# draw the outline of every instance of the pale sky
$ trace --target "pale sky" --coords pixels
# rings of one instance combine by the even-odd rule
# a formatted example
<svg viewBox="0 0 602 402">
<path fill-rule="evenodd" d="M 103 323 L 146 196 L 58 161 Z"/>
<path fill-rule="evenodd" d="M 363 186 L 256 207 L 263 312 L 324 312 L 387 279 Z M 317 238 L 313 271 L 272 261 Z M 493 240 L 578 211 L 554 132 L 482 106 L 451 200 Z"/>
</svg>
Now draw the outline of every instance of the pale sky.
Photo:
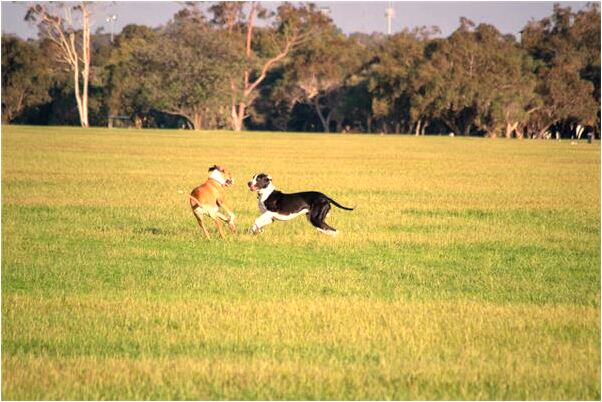
<svg viewBox="0 0 602 402">
<path fill-rule="evenodd" d="M 457 28 L 461 16 L 467 17 L 477 23 L 488 23 L 494 25 L 504 34 L 509 33 L 516 35 L 532 19 L 538 20 L 551 15 L 555 1 L 516 1 L 512 2 L 484 1 L 398 1 L 392 3 L 395 14 L 392 23 L 392 32 L 424 25 L 428 26 L 437 25 L 442 31 L 442 36 L 447 36 Z M 105 32 L 110 32 L 110 25 L 105 20 L 108 15 L 118 15 L 114 27 L 116 34 L 126 25 L 132 23 L 156 27 L 166 23 L 182 7 L 183 2 L 168 1 L 117 1 L 103 3 L 93 23 L 92 31 L 104 26 Z M 354 32 L 386 32 L 385 10 L 389 2 L 351 1 L 313 1 L 320 7 L 328 7 L 334 23 L 347 34 Z M 16 34 L 23 38 L 35 37 L 37 29 L 24 21 L 25 11 L 29 2 L 1 1 L 1 32 Z M 579 10 L 586 6 L 587 2 L 578 1 L 561 1 L 561 6 L 570 6 L 574 11 Z M 269 8 L 274 10 L 281 2 L 261 2 Z"/>
</svg>

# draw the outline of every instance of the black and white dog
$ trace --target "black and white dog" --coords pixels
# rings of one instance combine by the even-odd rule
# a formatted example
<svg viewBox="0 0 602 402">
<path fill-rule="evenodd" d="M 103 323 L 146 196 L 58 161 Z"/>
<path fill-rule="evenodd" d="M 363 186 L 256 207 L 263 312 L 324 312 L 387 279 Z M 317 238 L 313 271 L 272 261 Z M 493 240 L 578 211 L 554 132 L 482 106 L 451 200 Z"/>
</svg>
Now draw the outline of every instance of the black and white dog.
<svg viewBox="0 0 602 402">
<path fill-rule="evenodd" d="M 255 221 L 251 229 L 253 233 L 259 232 L 263 226 L 270 224 L 273 220 L 284 221 L 290 220 L 298 216 L 306 214 L 311 224 L 316 227 L 318 231 L 330 235 L 337 235 L 337 230 L 328 225 L 324 221 L 331 207 L 331 203 L 340 208 L 351 211 L 354 208 L 349 208 L 341 205 L 324 194 L 315 191 L 286 194 L 276 190 L 269 175 L 262 173 L 256 174 L 248 184 L 249 190 L 258 192 L 258 204 L 261 214 Z"/>
</svg>

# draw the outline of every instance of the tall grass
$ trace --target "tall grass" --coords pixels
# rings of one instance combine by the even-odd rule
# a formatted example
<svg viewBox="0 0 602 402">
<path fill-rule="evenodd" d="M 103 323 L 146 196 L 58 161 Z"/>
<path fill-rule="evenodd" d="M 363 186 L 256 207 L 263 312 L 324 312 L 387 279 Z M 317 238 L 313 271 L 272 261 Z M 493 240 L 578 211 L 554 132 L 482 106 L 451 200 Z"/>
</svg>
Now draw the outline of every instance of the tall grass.
<svg viewBox="0 0 602 402">
<path fill-rule="evenodd" d="M 8 399 L 600 399 L 600 147 L 583 143 L 435 137 L 383 136 L 119 130 L 3 126 L 2 136 L 2 398 Z M 320 234 L 303 219 L 269 225 L 259 237 L 247 232 L 258 213 L 257 202 L 244 183 L 260 170 L 272 175 L 276 186 L 286 192 L 316 189 L 357 210 L 350 212 L 334 209 L 327 220 L 342 233 L 335 239 Z M 205 180 L 208 165 L 225 164 L 237 179 L 227 196 L 238 217 L 239 230 L 221 241 L 212 227 L 213 241 L 204 240 L 180 189 L 188 191 Z"/>
</svg>

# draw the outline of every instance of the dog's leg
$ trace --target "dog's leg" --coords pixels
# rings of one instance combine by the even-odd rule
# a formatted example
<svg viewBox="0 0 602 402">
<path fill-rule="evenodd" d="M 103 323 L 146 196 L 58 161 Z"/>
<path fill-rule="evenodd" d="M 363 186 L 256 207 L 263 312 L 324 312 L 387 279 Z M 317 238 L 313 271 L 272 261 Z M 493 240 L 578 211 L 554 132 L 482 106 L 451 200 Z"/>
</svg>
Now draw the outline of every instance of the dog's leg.
<svg viewBox="0 0 602 402">
<path fill-rule="evenodd" d="M 273 219 L 273 213 L 269 211 L 266 211 L 266 212 L 259 216 L 255 221 L 251 229 L 252 233 L 256 234 L 260 231 L 262 227 L 272 223 Z"/>
<path fill-rule="evenodd" d="M 203 213 L 200 207 L 196 207 L 198 208 L 193 209 L 193 213 L 199 225 L 203 231 L 205 235 L 205 236 L 209 241 L 210 237 L 208 231 L 202 219 Z"/>
<path fill-rule="evenodd" d="M 229 217 L 228 217 L 223 214 L 219 212 L 217 212 L 216 211 L 215 216 L 227 223 L 230 230 L 234 232 L 236 230 L 236 226 L 234 223 L 234 214 L 233 214 Z"/>
<path fill-rule="evenodd" d="M 331 207 L 327 200 L 319 204 L 314 206 L 310 212 L 309 219 L 312 225 L 316 227 L 319 232 L 330 235 L 335 235 L 338 233 L 337 230 L 325 223 L 324 220 L 329 211 Z"/>
<path fill-rule="evenodd" d="M 222 203 L 221 202 L 220 207 L 228 214 L 229 218 L 224 221 L 227 222 L 229 227 L 231 231 L 235 231 L 236 230 L 236 226 L 234 222 L 235 216 L 235 215 L 226 205 Z"/>
<path fill-rule="evenodd" d="M 214 208 L 210 208 L 207 213 L 211 219 L 215 222 L 217 228 L 220 236 L 222 239 L 226 239 L 225 238 L 222 228 L 221 220 L 225 220 L 225 216 L 218 211 L 218 207 L 217 206 Z"/>
<path fill-rule="evenodd" d="M 217 227 L 220 237 L 225 240 L 225 237 L 222 228 L 222 224 L 220 220 L 215 218 L 213 218 L 214 221 Z"/>
</svg>

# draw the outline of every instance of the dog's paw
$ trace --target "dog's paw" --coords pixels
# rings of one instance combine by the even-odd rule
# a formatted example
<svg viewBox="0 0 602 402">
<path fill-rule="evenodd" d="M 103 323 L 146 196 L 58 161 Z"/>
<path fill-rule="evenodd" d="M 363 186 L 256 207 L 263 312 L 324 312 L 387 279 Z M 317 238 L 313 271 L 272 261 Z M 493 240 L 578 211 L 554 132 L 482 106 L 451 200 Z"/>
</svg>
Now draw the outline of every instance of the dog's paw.
<svg viewBox="0 0 602 402">
<path fill-rule="evenodd" d="M 258 226 L 254 224 L 249 230 L 251 234 L 255 235 L 260 233 L 261 231 L 261 230 Z"/>
<path fill-rule="evenodd" d="M 319 228 L 317 228 L 318 231 L 329 236 L 336 237 L 339 233 L 339 231 L 335 230 L 326 230 Z"/>
<path fill-rule="evenodd" d="M 231 223 L 228 223 L 228 226 L 231 231 L 234 232 L 236 231 L 236 226 L 233 222 L 229 222 Z"/>
</svg>

